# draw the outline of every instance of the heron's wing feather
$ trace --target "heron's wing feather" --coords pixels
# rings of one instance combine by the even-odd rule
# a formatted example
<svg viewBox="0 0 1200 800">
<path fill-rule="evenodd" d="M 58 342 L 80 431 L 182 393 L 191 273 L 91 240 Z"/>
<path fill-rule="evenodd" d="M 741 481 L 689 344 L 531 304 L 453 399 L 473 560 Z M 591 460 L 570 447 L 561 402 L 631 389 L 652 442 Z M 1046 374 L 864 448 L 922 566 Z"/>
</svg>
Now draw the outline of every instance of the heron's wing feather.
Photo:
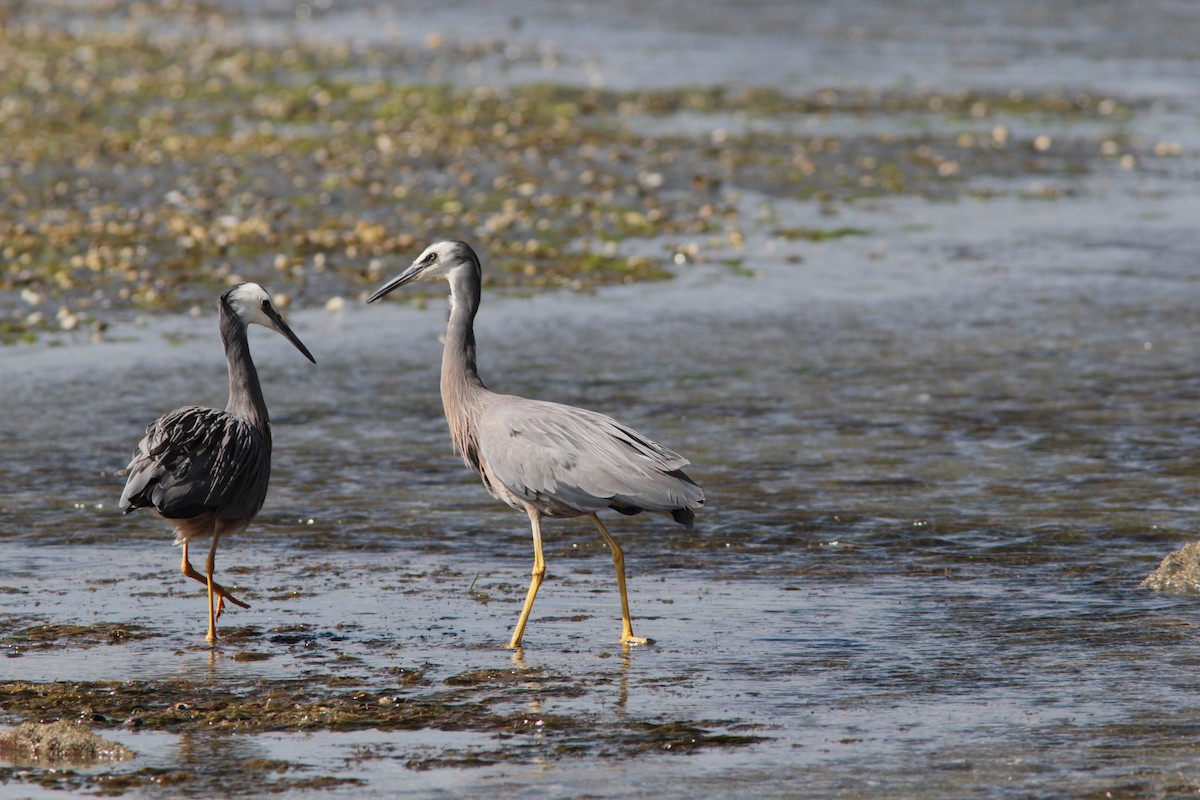
<svg viewBox="0 0 1200 800">
<path fill-rule="evenodd" d="M 128 467 L 128 480 L 119 505 L 124 510 L 153 506 L 166 518 L 190 518 L 211 511 L 221 518 L 231 519 L 256 514 L 265 499 L 270 469 L 270 444 L 253 425 L 237 416 L 210 408 L 185 407 L 163 416 L 149 426 Z"/>
<path fill-rule="evenodd" d="M 479 448 L 493 476 L 518 496 L 528 499 L 550 498 L 581 511 L 592 511 L 611 506 L 655 510 L 666 510 L 698 506 L 703 500 L 703 491 L 681 471 L 689 461 L 605 415 L 573 407 L 504 395 L 484 413 L 479 426 Z"/>
</svg>

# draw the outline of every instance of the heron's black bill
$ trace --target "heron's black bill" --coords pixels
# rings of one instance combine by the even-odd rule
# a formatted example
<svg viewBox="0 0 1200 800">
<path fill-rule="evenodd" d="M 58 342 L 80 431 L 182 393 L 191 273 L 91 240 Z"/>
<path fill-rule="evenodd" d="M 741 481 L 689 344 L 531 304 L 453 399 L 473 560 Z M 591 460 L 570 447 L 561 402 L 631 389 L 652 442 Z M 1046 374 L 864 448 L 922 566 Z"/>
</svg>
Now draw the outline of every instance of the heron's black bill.
<svg viewBox="0 0 1200 800">
<path fill-rule="evenodd" d="M 290 328 L 279 313 L 272 308 L 268 313 L 271 317 L 278 331 L 289 341 L 311 362 L 315 364 L 315 359 L 307 348 Z"/>
<path fill-rule="evenodd" d="M 385 296 L 394 290 L 418 277 L 427 265 L 421 262 L 417 262 L 409 266 L 406 270 L 396 277 L 383 285 L 378 289 L 368 298 L 367 303 L 371 303 Z"/>
</svg>

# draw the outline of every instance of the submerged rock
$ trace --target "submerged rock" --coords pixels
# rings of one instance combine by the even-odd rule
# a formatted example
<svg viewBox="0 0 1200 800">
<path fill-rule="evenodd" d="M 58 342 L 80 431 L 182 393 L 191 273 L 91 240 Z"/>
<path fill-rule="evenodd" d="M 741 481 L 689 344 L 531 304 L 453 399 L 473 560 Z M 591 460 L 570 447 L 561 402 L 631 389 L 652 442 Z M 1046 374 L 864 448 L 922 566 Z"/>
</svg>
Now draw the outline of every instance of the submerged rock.
<svg viewBox="0 0 1200 800">
<path fill-rule="evenodd" d="M 0 759 L 18 762 L 45 764 L 87 764 L 105 761 L 118 761 L 133 758 L 136 754 L 124 745 L 106 740 L 79 724 L 66 721 L 59 721 L 52 723 L 25 722 L 14 729 L 0 731 Z"/>
<path fill-rule="evenodd" d="M 1200 540 L 1187 544 L 1165 557 L 1157 568 L 1141 582 L 1140 587 L 1166 593 L 1195 596 L 1200 596 Z"/>
</svg>

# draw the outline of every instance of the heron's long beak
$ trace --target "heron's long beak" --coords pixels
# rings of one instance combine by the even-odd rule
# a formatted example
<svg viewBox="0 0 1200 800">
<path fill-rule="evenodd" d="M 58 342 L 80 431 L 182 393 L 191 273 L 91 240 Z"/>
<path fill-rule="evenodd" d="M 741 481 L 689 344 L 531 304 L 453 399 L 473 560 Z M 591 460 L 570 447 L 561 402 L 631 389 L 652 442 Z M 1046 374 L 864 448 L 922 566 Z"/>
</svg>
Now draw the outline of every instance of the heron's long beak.
<svg viewBox="0 0 1200 800">
<path fill-rule="evenodd" d="M 272 307 L 266 310 L 273 324 L 274 329 L 284 336 L 291 343 L 311 362 L 315 364 L 315 359 L 306 347 L 300 340 L 283 319 L 281 315 Z"/>
<path fill-rule="evenodd" d="M 403 285 L 419 277 L 426 265 L 419 261 L 413 263 L 400 274 L 383 285 L 378 289 L 368 298 L 367 303 L 372 303 Z"/>
</svg>

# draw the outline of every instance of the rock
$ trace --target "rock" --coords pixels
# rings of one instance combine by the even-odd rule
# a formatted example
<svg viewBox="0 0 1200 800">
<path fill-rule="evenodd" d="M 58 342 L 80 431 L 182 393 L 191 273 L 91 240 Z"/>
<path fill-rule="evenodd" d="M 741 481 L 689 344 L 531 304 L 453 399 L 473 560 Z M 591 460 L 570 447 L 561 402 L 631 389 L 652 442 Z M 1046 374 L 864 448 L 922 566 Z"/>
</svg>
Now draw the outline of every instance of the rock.
<svg viewBox="0 0 1200 800">
<path fill-rule="evenodd" d="M 1140 587 L 1170 594 L 1200 596 L 1200 540 L 1187 544 L 1166 556 L 1155 570 L 1141 582 Z"/>
<path fill-rule="evenodd" d="M 135 753 L 124 745 L 106 740 L 91 731 L 85 725 L 62 720 L 52 723 L 26 722 L 13 729 L 0 731 L 0 758 L 8 761 L 22 763 L 83 765 L 103 761 L 118 761 L 133 758 Z"/>
</svg>

